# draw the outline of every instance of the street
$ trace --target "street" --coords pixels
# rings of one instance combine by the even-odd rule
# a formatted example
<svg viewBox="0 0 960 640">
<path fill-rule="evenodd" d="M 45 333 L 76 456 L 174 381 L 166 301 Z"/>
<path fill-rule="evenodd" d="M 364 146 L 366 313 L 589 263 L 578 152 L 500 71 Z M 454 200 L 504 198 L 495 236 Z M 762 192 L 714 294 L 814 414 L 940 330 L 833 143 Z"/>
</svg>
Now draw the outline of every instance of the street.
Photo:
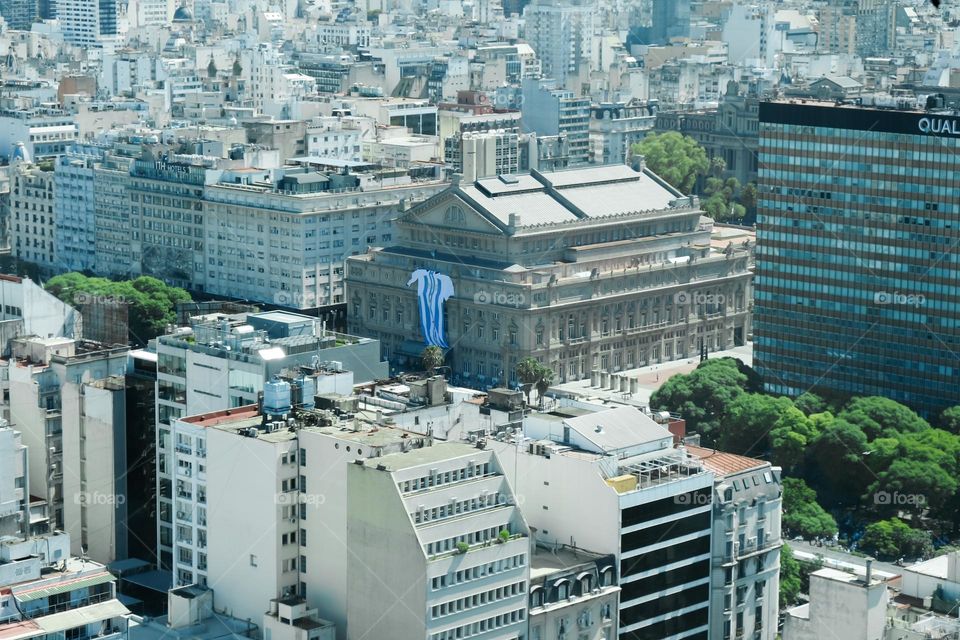
<svg viewBox="0 0 960 640">
<path fill-rule="evenodd" d="M 854 572 L 862 575 L 865 571 L 865 564 L 866 558 L 845 552 L 836 547 L 816 546 L 804 541 L 796 541 L 790 540 L 786 542 L 791 548 L 798 559 L 804 559 L 804 555 L 815 556 L 819 555 L 823 557 L 825 566 L 831 566 L 835 568 L 844 569 L 855 567 L 860 568 Z M 892 576 L 901 574 L 902 568 L 890 563 L 875 561 L 873 563 L 874 574 L 882 577 L 882 573 Z"/>
</svg>

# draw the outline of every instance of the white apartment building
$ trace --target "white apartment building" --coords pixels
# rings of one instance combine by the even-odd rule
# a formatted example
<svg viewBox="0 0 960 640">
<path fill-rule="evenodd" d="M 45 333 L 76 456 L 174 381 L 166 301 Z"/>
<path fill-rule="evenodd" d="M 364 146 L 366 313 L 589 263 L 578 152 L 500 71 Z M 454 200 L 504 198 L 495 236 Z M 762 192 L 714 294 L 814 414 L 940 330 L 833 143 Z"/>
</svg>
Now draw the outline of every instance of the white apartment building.
<svg viewBox="0 0 960 640">
<path fill-rule="evenodd" d="M 467 133 L 445 140 L 445 161 L 451 164 L 454 170 L 462 174 L 464 180 L 473 181 L 481 178 L 524 173 L 539 167 L 536 134 L 523 133 L 515 129 Z"/>
<path fill-rule="evenodd" d="M 282 312 L 268 312 L 259 314 L 197 318 L 193 325 L 157 339 L 158 366 L 156 430 L 158 556 L 163 567 L 178 567 L 175 573 L 179 585 L 198 581 L 201 573 L 197 547 L 190 548 L 189 563 L 180 562 L 177 540 L 178 512 L 190 513 L 191 526 L 196 526 L 199 515 L 177 505 L 185 499 L 176 487 L 185 487 L 174 424 L 178 419 L 255 404 L 266 383 L 285 370 L 306 367 L 312 375 L 316 392 L 350 392 L 355 379 L 358 383 L 388 376 L 387 365 L 380 360 L 380 347 L 377 341 L 324 331 L 315 318 Z M 197 487 L 187 487 L 191 502 L 197 503 Z M 187 461 L 195 471 L 202 462 L 188 457 Z M 193 452 L 204 448 L 192 445 Z M 330 617 L 324 608 L 323 617 Z"/>
<path fill-rule="evenodd" d="M 125 278 L 139 275 L 140 265 L 135 261 L 131 241 L 132 224 L 129 197 L 126 190 L 132 159 L 108 153 L 94 166 L 93 187 L 93 229 L 94 272 Z"/>
<path fill-rule="evenodd" d="M 308 125 L 306 133 L 306 147 L 307 155 L 311 157 L 333 158 L 358 162 L 362 161 L 362 141 L 373 135 L 375 124 L 372 118 L 345 116 L 329 116 L 316 118 Z"/>
<path fill-rule="evenodd" d="M 27 159 L 33 161 L 62 154 L 78 137 L 78 129 L 73 115 L 54 105 L 46 105 L 28 109 L 0 110 L 0 158 L 12 159 L 18 143 L 23 143 Z"/>
<path fill-rule="evenodd" d="M 21 434 L 8 426 L 6 420 L 0 419 L 0 539 L 10 536 L 25 538 L 29 531 L 30 506 L 29 483 L 29 463 L 26 446 L 22 444 Z"/>
<path fill-rule="evenodd" d="M 759 640 L 773 640 L 777 637 L 781 535 L 781 470 L 764 461 L 688 445 L 688 452 L 700 459 L 715 475 L 710 623 L 710 637 L 726 640 L 738 637 L 749 637 Z"/>
<path fill-rule="evenodd" d="M 869 565 L 865 577 L 830 568 L 822 568 L 810 574 L 809 602 L 786 610 L 782 635 L 783 640 L 821 640 L 825 638 L 842 638 L 846 640 L 882 640 L 887 637 L 887 622 L 889 594 L 886 582 L 871 576 Z M 941 637 L 916 634 L 912 637 Z"/>
<path fill-rule="evenodd" d="M 348 515 L 347 534 L 352 547 L 348 560 L 348 630 L 351 637 L 451 640 L 455 638 L 513 639 L 526 638 L 530 542 L 529 531 L 497 456 L 489 449 L 462 443 L 440 443 L 426 448 L 365 460 L 348 466 Z"/>
<path fill-rule="evenodd" d="M 61 336 L 71 338 L 79 338 L 81 333 L 81 318 L 78 311 L 44 290 L 41 286 L 29 279 L 0 273 L 0 336 L 0 354 L 8 356 L 9 340 L 15 337 L 33 335 L 45 337 Z M 3 402 L 9 402 L 9 393 L 5 393 L 2 398 Z M 9 419 L 8 415 L 2 417 Z"/>
<path fill-rule="evenodd" d="M 534 50 L 541 63 L 543 77 L 555 79 L 559 87 L 577 89 L 570 82 L 578 76 L 582 65 L 590 65 L 597 9 L 596 3 L 591 0 L 535 0 L 524 9 L 525 27 L 524 34 L 526 40 Z"/>
<path fill-rule="evenodd" d="M 276 183 L 239 185 L 211 184 L 204 189 L 205 247 L 196 258 L 204 262 L 205 290 L 209 293 L 272 303 L 302 309 L 345 302 L 344 279 L 344 261 L 348 256 L 365 253 L 367 247 L 389 245 L 392 241 L 392 221 L 397 213 L 440 192 L 446 185 L 441 180 L 430 177 L 416 180 L 402 176 L 392 184 L 387 180 L 376 182 L 363 175 L 347 176 L 342 186 L 338 186 L 339 177 L 318 173 L 290 174 Z M 322 190 L 315 190 L 317 180 L 331 186 Z"/>
<path fill-rule="evenodd" d="M 99 640 L 127 640 L 130 611 L 117 599 L 115 579 L 100 563 L 68 557 L 69 540 L 62 533 L 38 538 L 0 542 L 0 635 L 8 640 L 46 640 L 50 638 L 87 638 Z M 20 576 L 12 577 L 14 567 L 22 572 Z"/>
<path fill-rule="evenodd" d="M 298 599 L 323 618 L 335 622 L 337 638 L 357 637 L 347 633 L 349 555 L 347 548 L 348 495 L 347 482 L 348 468 L 355 459 L 371 458 L 430 446 L 431 438 L 383 425 L 365 425 L 294 401 L 305 398 L 301 380 L 293 380 L 293 386 L 282 380 L 267 387 L 262 412 L 255 404 L 173 420 L 167 456 L 175 471 L 176 536 L 174 540 L 174 584 L 204 583 L 217 590 L 217 607 L 239 618 L 252 617 Z M 338 381 L 322 376 L 315 378 L 317 392 L 348 391 Z M 273 524 L 269 529 L 249 526 L 250 519 Z"/>
<path fill-rule="evenodd" d="M 108 348 L 101 345 L 67 338 L 24 337 L 11 340 L 11 357 L 5 362 L 9 388 L 9 414 L 11 424 L 20 432 L 29 451 L 30 485 L 33 494 L 48 501 L 52 526 L 69 534 L 75 556 L 84 548 L 90 558 L 107 563 L 126 556 L 126 490 L 125 404 L 124 377 L 127 365 L 127 347 Z"/>
<path fill-rule="evenodd" d="M 95 214 L 96 204 L 94 190 L 95 165 L 103 153 L 103 149 L 78 146 L 72 146 L 66 154 L 58 157 L 55 164 L 53 193 L 56 222 L 54 239 L 59 270 L 82 272 L 92 270 L 95 264 Z"/>
<path fill-rule="evenodd" d="M 55 245 L 55 220 L 54 193 L 55 175 L 52 167 L 41 167 L 26 163 L 17 163 L 13 170 L 10 200 L 11 221 L 10 228 L 12 254 L 19 259 L 36 264 L 42 269 L 54 273 L 61 272 Z"/>
<path fill-rule="evenodd" d="M 566 545 L 616 557 L 619 584 L 618 637 L 625 640 L 707 639 L 709 630 L 713 474 L 683 448 L 674 448 L 672 433 L 632 406 L 604 407 L 571 401 L 548 413 L 532 414 L 523 421 L 523 439 L 491 441 L 517 494 L 524 496 L 523 509 L 537 543 L 548 547 Z"/>
</svg>

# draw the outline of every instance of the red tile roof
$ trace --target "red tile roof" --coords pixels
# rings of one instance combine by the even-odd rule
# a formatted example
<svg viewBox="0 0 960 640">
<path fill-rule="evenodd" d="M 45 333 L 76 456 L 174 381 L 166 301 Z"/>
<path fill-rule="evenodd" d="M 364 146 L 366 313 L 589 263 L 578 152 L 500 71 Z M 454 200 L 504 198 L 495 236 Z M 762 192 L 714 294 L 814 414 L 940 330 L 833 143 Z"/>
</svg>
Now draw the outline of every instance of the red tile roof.
<svg viewBox="0 0 960 640">
<path fill-rule="evenodd" d="M 768 462 L 744 456 L 723 452 L 712 449 L 688 445 L 685 449 L 692 455 L 701 459 L 706 467 L 721 476 L 731 475 L 745 471 L 766 466 Z"/>
</svg>

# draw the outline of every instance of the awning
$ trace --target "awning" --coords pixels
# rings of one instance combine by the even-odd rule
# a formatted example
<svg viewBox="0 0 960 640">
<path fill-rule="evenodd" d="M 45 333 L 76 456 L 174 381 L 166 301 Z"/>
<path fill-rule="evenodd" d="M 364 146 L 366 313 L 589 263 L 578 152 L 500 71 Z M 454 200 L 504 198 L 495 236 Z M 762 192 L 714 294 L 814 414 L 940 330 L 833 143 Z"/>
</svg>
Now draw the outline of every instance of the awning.
<svg viewBox="0 0 960 640">
<path fill-rule="evenodd" d="M 26 602 L 84 588 L 112 582 L 115 580 L 114 576 L 107 572 L 103 572 L 91 576 L 67 580 L 44 587 L 28 590 L 21 592 L 14 592 L 14 597 L 21 602 Z"/>
<path fill-rule="evenodd" d="M 126 616 L 130 614 L 129 610 L 117 600 L 113 599 L 100 603 L 41 617 L 36 619 L 37 624 L 46 632 L 57 632 L 76 628 L 85 625 L 101 622 L 112 618 Z"/>
</svg>

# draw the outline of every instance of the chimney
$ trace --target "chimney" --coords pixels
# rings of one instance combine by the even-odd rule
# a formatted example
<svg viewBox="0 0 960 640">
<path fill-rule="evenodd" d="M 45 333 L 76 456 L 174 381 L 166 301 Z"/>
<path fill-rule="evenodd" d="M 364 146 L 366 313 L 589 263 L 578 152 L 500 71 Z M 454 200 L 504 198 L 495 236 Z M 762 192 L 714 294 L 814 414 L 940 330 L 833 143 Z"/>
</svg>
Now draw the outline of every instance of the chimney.
<svg viewBox="0 0 960 640">
<path fill-rule="evenodd" d="M 871 583 L 872 573 L 872 566 L 873 558 L 866 558 L 866 570 L 865 581 L 868 589 Z"/>
</svg>

